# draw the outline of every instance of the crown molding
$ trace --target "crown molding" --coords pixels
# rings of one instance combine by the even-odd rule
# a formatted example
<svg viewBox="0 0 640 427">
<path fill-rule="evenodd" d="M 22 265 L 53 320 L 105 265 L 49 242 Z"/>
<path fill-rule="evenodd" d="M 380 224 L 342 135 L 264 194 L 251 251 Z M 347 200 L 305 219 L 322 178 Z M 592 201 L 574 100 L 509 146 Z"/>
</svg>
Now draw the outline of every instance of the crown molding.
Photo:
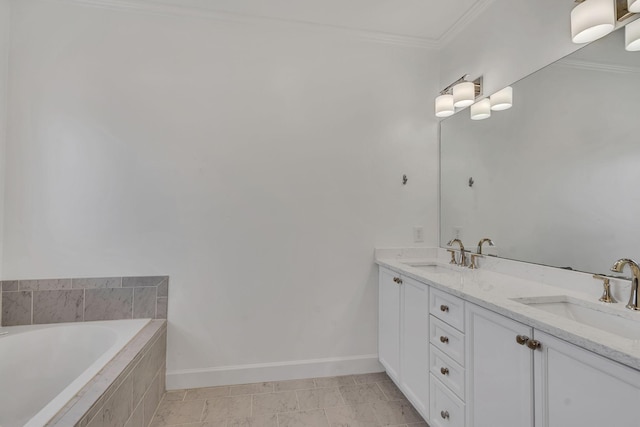
<svg viewBox="0 0 640 427">
<path fill-rule="evenodd" d="M 640 67 L 633 67 L 610 64 L 589 61 L 569 59 L 561 59 L 554 64 L 565 67 L 584 70 L 605 72 L 621 74 L 640 74 Z"/>
<path fill-rule="evenodd" d="M 449 27 L 449 29 L 444 32 L 442 36 L 435 41 L 436 45 L 441 49 L 454 39 L 458 35 L 471 23 L 481 15 L 495 0 L 479 0 L 464 14 Z"/>
<path fill-rule="evenodd" d="M 440 45 L 437 40 L 372 31 L 354 29 L 343 27 L 319 24 L 308 22 L 256 16 L 218 11 L 201 8 L 172 5 L 153 0 L 43 0 L 50 2 L 69 4 L 119 11 L 167 16 L 179 16 L 213 20 L 217 22 L 269 26 L 277 25 L 293 29 L 336 34 L 345 37 L 369 42 L 432 50 L 438 49 Z"/>
</svg>

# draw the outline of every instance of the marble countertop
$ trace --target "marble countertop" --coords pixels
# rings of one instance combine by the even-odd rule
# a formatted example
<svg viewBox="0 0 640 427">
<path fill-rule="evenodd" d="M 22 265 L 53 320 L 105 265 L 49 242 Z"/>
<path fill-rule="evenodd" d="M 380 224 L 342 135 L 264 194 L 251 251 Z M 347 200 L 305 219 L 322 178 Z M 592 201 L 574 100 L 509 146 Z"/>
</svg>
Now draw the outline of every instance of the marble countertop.
<svg viewBox="0 0 640 427">
<path fill-rule="evenodd" d="M 386 257 L 380 254 L 376 255 L 376 263 L 405 276 L 464 299 L 470 302 L 596 353 L 636 369 L 640 370 L 640 341 L 627 338 L 554 314 L 539 309 L 513 300 L 525 298 L 564 296 L 591 304 L 595 304 L 603 310 L 637 322 L 640 329 L 640 312 L 633 312 L 624 308 L 625 303 L 607 304 L 598 301 L 599 295 L 593 295 L 521 278 L 480 268 L 475 270 L 448 264 L 434 253 L 429 257 L 411 257 Z M 411 266 L 410 264 L 436 264 L 443 267 L 430 271 Z"/>
</svg>

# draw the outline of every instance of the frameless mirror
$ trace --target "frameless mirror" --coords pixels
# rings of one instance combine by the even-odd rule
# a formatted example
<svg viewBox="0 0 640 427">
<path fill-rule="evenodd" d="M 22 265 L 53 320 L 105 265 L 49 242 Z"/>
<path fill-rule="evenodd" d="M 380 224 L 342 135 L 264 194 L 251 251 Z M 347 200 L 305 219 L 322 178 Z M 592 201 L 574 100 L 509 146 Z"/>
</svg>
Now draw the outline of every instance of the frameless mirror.
<svg viewBox="0 0 640 427">
<path fill-rule="evenodd" d="M 621 257 L 640 258 L 640 121 L 640 52 L 627 52 L 624 48 L 624 31 L 617 31 L 601 39 L 513 84 L 514 104 L 511 109 L 493 113 L 491 118 L 472 122 L 466 109 L 441 122 L 441 245 L 458 236 L 472 249 L 482 237 L 490 237 L 497 244 L 492 253 L 504 258 L 595 273 L 607 273 L 613 262 Z"/>
</svg>

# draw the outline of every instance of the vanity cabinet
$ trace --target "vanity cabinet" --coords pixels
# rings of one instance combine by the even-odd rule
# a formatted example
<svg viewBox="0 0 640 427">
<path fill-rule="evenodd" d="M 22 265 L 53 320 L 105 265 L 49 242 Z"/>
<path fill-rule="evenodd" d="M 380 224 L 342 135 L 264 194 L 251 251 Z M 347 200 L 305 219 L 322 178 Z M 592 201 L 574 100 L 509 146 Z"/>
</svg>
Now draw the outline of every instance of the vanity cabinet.
<svg viewBox="0 0 640 427">
<path fill-rule="evenodd" d="M 379 359 L 389 375 L 421 414 L 428 419 L 429 411 L 429 316 L 428 310 L 429 300 L 429 287 L 424 284 L 403 276 L 381 267 L 379 277 Z"/>
</svg>

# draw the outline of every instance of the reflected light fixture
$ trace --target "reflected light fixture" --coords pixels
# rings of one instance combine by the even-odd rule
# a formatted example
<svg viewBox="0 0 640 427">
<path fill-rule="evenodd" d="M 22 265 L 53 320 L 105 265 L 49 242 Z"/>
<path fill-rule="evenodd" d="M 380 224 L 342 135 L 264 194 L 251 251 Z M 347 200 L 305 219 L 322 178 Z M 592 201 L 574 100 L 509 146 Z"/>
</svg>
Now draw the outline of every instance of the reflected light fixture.
<svg viewBox="0 0 640 427">
<path fill-rule="evenodd" d="M 470 118 L 473 120 L 483 120 L 489 118 L 491 115 L 491 103 L 489 98 L 485 98 L 471 105 L 470 112 Z"/>
<path fill-rule="evenodd" d="M 472 81 L 467 80 L 467 75 L 464 75 L 441 91 L 439 96 L 435 100 L 435 115 L 442 118 L 452 116 L 455 112 L 455 108 L 464 108 L 474 103 L 476 98 L 482 94 L 482 76 Z"/>
<path fill-rule="evenodd" d="M 591 42 L 605 36 L 614 30 L 616 22 L 616 0 L 583 0 L 571 11 L 571 34 L 573 42 L 579 44 Z"/>
<path fill-rule="evenodd" d="M 625 49 L 628 51 L 640 51 L 640 19 L 637 20 L 626 25 L 625 30 Z"/>
<path fill-rule="evenodd" d="M 496 111 L 501 111 L 509 109 L 513 106 L 513 91 L 512 87 L 508 86 L 490 96 L 490 100 L 491 110 Z"/>
<path fill-rule="evenodd" d="M 628 11 L 632 13 L 640 13 L 640 0 L 629 0 L 627 1 L 628 5 Z"/>
<path fill-rule="evenodd" d="M 435 113 L 436 117 L 442 117 L 440 118 L 448 117 L 454 114 L 455 112 L 453 96 L 452 94 L 443 94 L 435 98 Z"/>
</svg>

